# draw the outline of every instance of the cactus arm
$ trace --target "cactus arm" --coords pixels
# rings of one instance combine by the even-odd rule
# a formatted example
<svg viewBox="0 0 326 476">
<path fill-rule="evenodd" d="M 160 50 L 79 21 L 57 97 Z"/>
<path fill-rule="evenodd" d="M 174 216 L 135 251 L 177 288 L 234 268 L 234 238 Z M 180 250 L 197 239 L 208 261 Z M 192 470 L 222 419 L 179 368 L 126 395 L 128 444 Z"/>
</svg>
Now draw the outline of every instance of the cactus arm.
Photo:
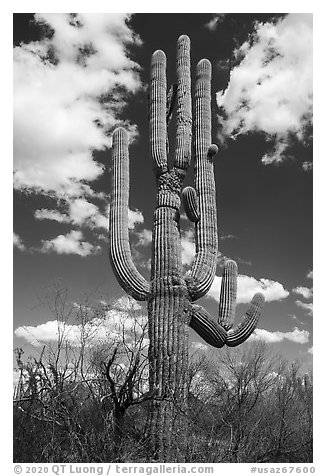
<svg viewBox="0 0 326 476">
<path fill-rule="evenodd" d="M 113 185 L 112 202 L 110 207 L 109 226 L 109 255 L 112 266 L 117 279 L 122 288 L 134 298 L 138 300 L 147 300 L 149 294 L 150 288 L 149 284 L 137 270 L 132 260 L 129 242 L 128 220 L 129 180 L 129 162 L 128 141 L 127 132 L 121 127 L 114 131 L 112 148 L 113 150 Z"/>
<path fill-rule="evenodd" d="M 190 325 L 207 343 L 216 347 L 221 347 L 225 344 L 230 347 L 238 346 L 247 339 L 255 329 L 264 305 L 265 299 L 263 293 L 256 293 L 253 298 L 249 307 L 242 320 L 235 329 L 232 329 L 235 313 L 237 290 L 237 264 L 232 260 L 228 260 L 224 267 L 221 286 L 219 310 L 218 317 L 216 323 L 203 307 L 193 304 L 191 306 L 192 311 Z"/>
<path fill-rule="evenodd" d="M 232 260 L 227 260 L 224 267 L 221 286 L 219 308 L 219 316 L 218 321 L 227 331 L 232 328 L 234 320 L 236 307 L 237 289 L 237 264 Z"/>
<path fill-rule="evenodd" d="M 198 198 L 200 220 L 196 224 L 196 254 L 190 274 L 186 279 L 187 280 L 190 296 L 193 301 L 205 295 L 208 291 L 213 281 L 216 269 L 218 244 L 217 227 L 216 197 L 213 164 L 213 157 L 217 151 L 217 147 L 211 144 L 211 91 L 210 87 L 211 79 L 211 65 L 208 60 L 204 59 L 198 63 L 196 72 L 195 101 L 195 135 L 194 139 L 195 149 L 194 172 L 194 183 Z"/>
<path fill-rule="evenodd" d="M 191 158 L 192 123 L 191 96 L 190 54 L 190 40 L 188 36 L 183 35 L 179 37 L 177 44 L 177 68 L 176 72 L 177 76 L 177 106 L 176 117 L 177 123 L 175 148 L 174 167 L 181 169 L 185 174 L 189 167 Z"/>
<path fill-rule="evenodd" d="M 167 131 L 166 108 L 167 95 L 166 94 L 166 57 L 164 51 L 158 50 L 153 53 L 151 63 L 150 99 L 150 113 L 149 117 L 150 121 L 150 139 L 151 153 L 153 161 L 153 167 L 156 175 L 158 176 L 168 171 L 167 156 L 167 152 L 166 148 L 167 142 Z"/>
<path fill-rule="evenodd" d="M 218 323 L 216 323 L 207 311 L 201 306 L 192 304 L 192 310 L 191 319 L 189 325 L 193 330 L 209 344 L 215 347 L 220 348 L 224 346 L 227 334 L 226 330 Z"/>
<path fill-rule="evenodd" d="M 219 322 L 215 322 L 211 315 L 201 306 L 193 304 L 191 318 L 189 325 L 192 329 L 210 345 L 220 348 L 225 344 L 230 347 L 234 347 L 239 345 L 249 338 L 256 326 L 260 316 L 264 303 L 264 297 L 262 293 L 256 293 L 251 302 L 251 303 L 242 320 L 235 329 L 226 330 Z"/>
<path fill-rule="evenodd" d="M 183 189 L 182 194 L 182 198 L 184 207 L 186 214 L 190 221 L 196 223 L 198 222 L 200 217 L 199 215 L 198 200 L 196 192 L 192 187 L 188 186 Z"/>
<path fill-rule="evenodd" d="M 226 344 L 227 346 L 232 347 L 240 345 L 243 342 L 251 335 L 255 328 L 259 319 L 262 310 L 264 305 L 265 299 L 263 293 L 256 293 L 253 298 L 249 307 L 244 316 L 242 320 L 235 329 L 231 329 L 227 331 Z"/>
</svg>

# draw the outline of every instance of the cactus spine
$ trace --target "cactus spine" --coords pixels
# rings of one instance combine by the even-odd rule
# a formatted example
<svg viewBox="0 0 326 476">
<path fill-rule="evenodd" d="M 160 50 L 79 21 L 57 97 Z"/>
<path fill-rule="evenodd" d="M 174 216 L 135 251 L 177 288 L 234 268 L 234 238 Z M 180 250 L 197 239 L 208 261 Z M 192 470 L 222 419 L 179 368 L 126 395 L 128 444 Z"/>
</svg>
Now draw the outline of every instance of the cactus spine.
<svg viewBox="0 0 326 476">
<path fill-rule="evenodd" d="M 255 295 L 244 318 L 236 328 L 232 329 L 235 313 L 237 286 L 237 265 L 229 259 L 224 267 L 218 316 L 215 320 L 205 309 L 193 303 L 208 292 L 215 276 L 218 252 L 216 199 L 213 160 L 218 148 L 211 141 L 211 63 L 206 59 L 201 60 L 196 67 L 194 137 L 192 141 L 192 116 L 190 58 L 190 39 L 184 35 L 177 40 L 177 78 L 175 102 L 176 106 L 176 140 L 173 166 L 169 168 L 167 154 L 167 126 L 171 113 L 171 100 L 167 102 L 166 73 L 166 57 L 161 49 L 153 53 L 151 64 L 150 99 L 150 147 L 157 187 L 157 195 L 153 226 L 151 277 L 150 284 L 140 275 L 132 261 L 128 237 L 129 164 L 127 134 L 123 128 L 116 129 L 113 134 L 113 192 L 110 210 L 109 235 L 110 259 L 116 276 L 123 289 L 136 299 L 148 301 L 150 378 L 150 389 L 156 396 L 152 403 L 150 425 L 150 442 L 154 457 L 161 462 L 184 461 L 186 449 L 187 386 L 188 364 L 188 325 L 192 328 L 209 344 L 216 347 L 239 345 L 250 336 L 256 325 L 264 303 L 264 296 L 259 293 Z M 181 196 L 188 219 L 195 223 L 196 253 L 190 272 L 184 277 L 181 260 L 180 219 Z M 188 186 L 182 191 L 183 182 L 191 161 L 192 143 L 194 147 L 194 188 Z"/>
</svg>

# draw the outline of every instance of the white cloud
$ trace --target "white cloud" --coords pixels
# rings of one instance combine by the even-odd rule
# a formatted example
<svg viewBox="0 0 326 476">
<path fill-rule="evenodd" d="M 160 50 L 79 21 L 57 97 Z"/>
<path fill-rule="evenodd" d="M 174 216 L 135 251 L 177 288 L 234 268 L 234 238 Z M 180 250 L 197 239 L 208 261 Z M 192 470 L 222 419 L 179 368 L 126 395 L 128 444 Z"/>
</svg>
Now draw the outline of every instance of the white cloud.
<svg viewBox="0 0 326 476">
<path fill-rule="evenodd" d="M 123 295 L 123 296 L 116 300 L 113 307 L 116 310 L 127 314 L 133 311 L 139 311 L 143 308 L 142 307 L 137 301 L 128 295 Z"/>
<path fill-rule="evenodd" d="M 128 228 L 132 230 L 134 229 L 137 224 L 140 224 L 144 222 L 144 217 L 141 211 L 137 210 L 130 210 L 129 208 L 128 213 Z"/>
<path fill-rule="evenodd" d="M 182 264 L 187 266 L 191 265 L 195 255 L 195 248 L 194 233 L 193 229 L 189 229 L 191 230 L 182 231 L 181 240 L 182 263 Z"/>
<path fill-rule="evenodd" d="M 93 160 L 93 150 L 102 150 L 111 145 L 107 132 L 120 123 L 119 114 L 125 103 L 126 94 L 137 92 L 141 85 L 138 73 L 139 67 L 128 56 L 126 46 L 140 42 L 126 23 L 128 16 L 124 14 L 79 14 L 74 18 L 68 14 L 60 13 L 35 14 L 36 21 L 52 30 L 53 34 L 39 41 L 20 45 L 14 49 L 14 168 L 15 174 L 14 183 L 16 188 L 67 196 L 79 196 L 92 192 L 87 183 L 96 179 L 102 174 L 103 166 Z M 110 94 L 110 101 L 104 99 Z"/>
<path fill-rule="evenodd" d="M 46 209 L 42 208 L 44 209 L 37 209 L 34 214 L 35 218 L 39 220 L 49 220 L 56 221 L 60 223 L 66 223 L 70 221 L 68 215 L 60 213 L 58 210 L 54 210 Z"/>
<path fill-rule="evenodd" d="M 253 277 L 242 275 L 238 275 L 238 284 L 237 303 L 246 303 L 250 302 L 254 294 L 261 291 L 264 295 L 267 302 L 276 301 L 286 298 L 290 293 L 285 289 L 281 283 L 264 278 L 258 280 Z M 212 286 L 206 296 L 219 301 L 222 277 L 215 276 Z"/>
<path fill-rule="evenodd" d="M 139 241 L 138 242 L 136 245 L 137 246 L 143 246 L 145 247 L 152 243 L 152 231 L 146 228 L 136 233 L 137 236 Z"/>
<path fill-rule="evenodd" d="M 225 13 L 221 13 L 214 15 L 214 17 L 205 25 L 208 29 L 213 31 L 217 29 L 218 24 L 222 22 L 224 19 L 226 15 Z"/>
<path fill-rule="evenodd" d="M 101 234 L 97 234 L 96 236 L 98 240 L 103 241 L 106 243 L 108 242 L 108 236 L 104 234 L 100 233 Z"/>
<path fill-rule="evenodd" d="M 294 287 L 293 292 L 301 296 L 305 299 L 311 299 L 313 296 L 313 287 L 309 288 L 305 286 L 299 286 L 295 288 Z M 299 299 L 295 301 L 295 303 L 298 307 L 304 310 L 308 315 L 312 316 L 313 314 L 313 303 L 309 303 L 303 302 Z M 309 271 L 306 276 L 309 280 L 313 278 L 313 272 Z"/>
<path fill-rule="evenodd" d="M 267 138 L 273 142 L 274 150 L 270 153 L 265 155 L 262 160 L 265 164 L 280 162 L 284 160 L 290 137 L 294 134 L 300 142 L 306 139 L 306 126 L 312 123 L 312 14 L 290 14 L 276 23 L 257 23 L 251 43 L 247 40 L 234 54 L 243 60 L 231 72 L 230 79 L 227 90 L 218 92 L 216 97 L 218 106 L 222 108 L 226 114 L 226 118 L 223 122 L 223 134 L 234 138 L 240 134 L 246 134 L 252 131 L 260 131 L 266 134 Z M 305 170 L 309 169 L 310 165 L 305 163 Z"/>
<path fill-rule="evenodd" d="M 40 345 L 43 343 L 53 342 L 57 341 L 59 337 L 59 332 L 61 336 L 64 334 L 66 342 L 76 346 L 80 340 L 81 335 L 79 326 L 77 325 L 64 324 L 60 321 L 54 320 L 34 326 L 26 326 L 18 327 L 15 331 L 16 337 L 23 338 L 33 345 Z"/>
<path fill-rule="evenodd" d="M 70 219 L 73 224 L 81 226 L 86 224 L 92 228 L 101 228 L 108 229 L 108 218 L 100 212 L 98 207 L 92 203 L 84 199 L 80 198 L 75 200 L 70 201 L 69 206 L 69 213 Z"/>
<path fill-rule="evenodd" d="M 25 251 L 26 249 L 26 248 L 21 238 L 15 233 L 13 233 L 13 246 L 18 248 L 21 251 Z"/>
<path fill-rule="evenodd" d="M 108 211 L 104 215 L 99 209 L 99 207 L 85 198 L 70 198 L 66 200 L 66 213 L 62 213 L 58 210 L 40 209 L 36 210 L 34 215 L 36 219 L 43 220 L 53 220 L 62 223 L 68 223 L 79 226 L 84 226 L 93 229 L 101 229 L 108 230 Z M 132 210 L 128 209 L 128 225 L 129 229 L 134 229 L 137 224 L 143 223 L 144 219 L 142 212 L 138 210 Z"/>
<path fill-rule="evenodd" d="M 79 230 L 73 230 L 65 235 L 60 235 L 50 240 L 42 240 L 42 247 L 40 251 L 44 253 L 51 252 L 55 252 L 59 254 L 75 254 L 84 257 L 98 252 L 100 248 L 89 243 L 83 240 L 83 233 Z"/>
<path fill-rule="evenodd" d="M 313 166 L 312 162 L 304 161 L 302 164 L 302 168 L 306 171 L 308 171 L 312 170 Z"/>
<path fill-rule="evenodd" d="M 297 300 L 296 299 L 295 304 L 302 309 L 307 312 L 308 315 L 312 316 L 313 314 L 313 303 L 305 303 L 299 300 Z"/>
<path fill-rule="evenodd" d="M 309 271 L 307 274 L 307 278 L 312 279 L 313 279 L 313 270 Z"/>
<path fill-rule="evenodd" d="M 295 288 L 294 287 L 293 292 L 302 296 L 306 299 L 308 299 L 312 297 L 313 296 L 313 292 L 312 288 L 308 288 L 303 286 L 299 286 Z"/>
<path fill-rule="evenodd" d="M 306 344 L 309 340 L 309 332 L 305 330 L 300 330 L 296 327 L 291 331 L 285 332 L 277 331 L 273 332 L 262 329 L 255 329 L 253 333 L 248 340 L 255 341 L 259 340 L 268 343 L 274 343 L 281 342 L 285 340 L 301 344 Z"/>
<path fill-rule="evenodd" d="M 101 341 L 106 342 L 121 342 L 122 338 L 131 341 L 139 336 L 144 334 L 143 330 L 147 319 L 144 315 L 140 314 L 141 306 L 131 298 L 123 296 L 115 303 L 114 307 L 105 313 L 102 318 L 96 318 L 88 321 L 84 328 L 80 325 L 76 324 L 63 323 L 62 321 L 55 320 L 32 326 L 24 326 L 18 327 L 15 331 L 16 337 L 23 338 L 33 345 L 39 346 L 45 343 L 58 342 L 59 334 L 63 341 L 73 346 L 79 346 L 82 341 L 82 337 L 86 338 L 86 345 L 99 344 Z M 144 346 L 148 344 L 148 339 L 145 335 L 143 342 Z"/>
</svg>

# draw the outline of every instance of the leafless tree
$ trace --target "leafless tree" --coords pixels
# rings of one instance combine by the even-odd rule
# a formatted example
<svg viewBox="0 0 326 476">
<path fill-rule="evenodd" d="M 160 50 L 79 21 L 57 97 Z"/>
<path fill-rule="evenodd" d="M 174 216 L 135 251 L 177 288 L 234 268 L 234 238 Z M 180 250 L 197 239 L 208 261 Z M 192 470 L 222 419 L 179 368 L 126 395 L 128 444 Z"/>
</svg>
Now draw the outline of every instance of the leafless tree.
<svg viewBox="0 0 326 476">
<path fill-rule="evenodd" d="M 146 389 L 148 365 L 146 328 L 141 309 L 134 310 L 132 300 L 126 299 L 123 310 L 116 302 L 109 304 L 92 305 L 87 297 L 77 303 L 70 301 L 67 289 L 62 287 L 56 288 L 51 300 L 47 294 L 47 301 L 57 324 L 56 342 L 45 342 L 39 355 L 31 357 L 24 364 L 20 350 L 16 351 L 17 366 L 24 381 L 20 385 L 20 391 L 14 394 L 14 407 L 32 422 L 52 426 L 51 439 L 47 443 L 43 453 L 45 461 L 58 443 L 58 437 L 63 431 L 71 444 L 75 446 L 74 453 L 82 454 L 83 460 L 91 460 L 91 451 L 83 442 L 85 438 L 85 428 L 82 422 L 81 413 L 89 406 L 107 424 L 113 426 L 114 443 L 113 447 L 115 454 L 120 453 L 125 413 L 129 407 L 145 401 L 151 397 Z"/>
</svg>

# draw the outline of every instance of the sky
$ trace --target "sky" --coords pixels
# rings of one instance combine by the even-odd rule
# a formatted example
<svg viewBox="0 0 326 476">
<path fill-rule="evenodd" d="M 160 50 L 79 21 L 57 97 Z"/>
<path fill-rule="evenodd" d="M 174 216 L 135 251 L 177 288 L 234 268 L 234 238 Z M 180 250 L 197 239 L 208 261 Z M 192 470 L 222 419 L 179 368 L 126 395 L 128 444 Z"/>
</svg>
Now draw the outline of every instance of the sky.
<svg viewBox="0 0 326 476">
<path fill-rule="evenodd" d="M 107 217 L 110 200 L 111 135 L 116 126 L 125 125 L 130 136 L 130 172 L 131 180 L 129 220 L 130 239 L 134 260 L 139 270 L 148 278 L 151 252 L 151 229 L 155 198 L 155 183 L 149 151 L 148 106 L 148 89 L 150 56 L 157 48 L 166 52 L 168 84 L 175 82 L 176 40 L 183 33 L 191 39 L 192 72 L 200 58 L 208 58 L 212 64 L 212 140 L 220 147 L 214 163 L 218 214 L 219 248 L 222 256 L 236 260 L 239 269 L 237 321 L 243 315 L 254 293 L 260 290 L 265 294 L 266 304 L 252 340 L 262 340 L 287 359 L 301 361 L 305 369 L 311 367 L 313 352 L 313 267 L 312 78 L 312 15 L 291 13 L 237 14 L 76 14 L 14 14 L 14 91 L 13 100 L 14 130 L 14 191 L 13 206 L 14 236 L 14 347 L 22 347 L 27 355 L 42 349 L 42 343 L 56 340 L 55 318 L 44 304 L 44 297 L 52 284 L 58 281 L 68 289 L 70 302 L 75 303 L 87 295 L 93 303 L 116 301 L 116 313 L 125 299 L 108 262 Z M 181 222 L 184 269 L 188 270 L 194 255 L 193 229 L 183 216 Z M 219 266 L 212 288 L 200 302 L 213 316 L 217 314 L 221 271 Z M 189 345 L 206 350 L 199 336 L 191 331 Z M 78 334 L 78 322 L 71 322 L 73 331 Z M 193 183 L 191 171 L 184 185 Z M 173 133 L 169 141 L 173 147 Z"/>
</svg>

